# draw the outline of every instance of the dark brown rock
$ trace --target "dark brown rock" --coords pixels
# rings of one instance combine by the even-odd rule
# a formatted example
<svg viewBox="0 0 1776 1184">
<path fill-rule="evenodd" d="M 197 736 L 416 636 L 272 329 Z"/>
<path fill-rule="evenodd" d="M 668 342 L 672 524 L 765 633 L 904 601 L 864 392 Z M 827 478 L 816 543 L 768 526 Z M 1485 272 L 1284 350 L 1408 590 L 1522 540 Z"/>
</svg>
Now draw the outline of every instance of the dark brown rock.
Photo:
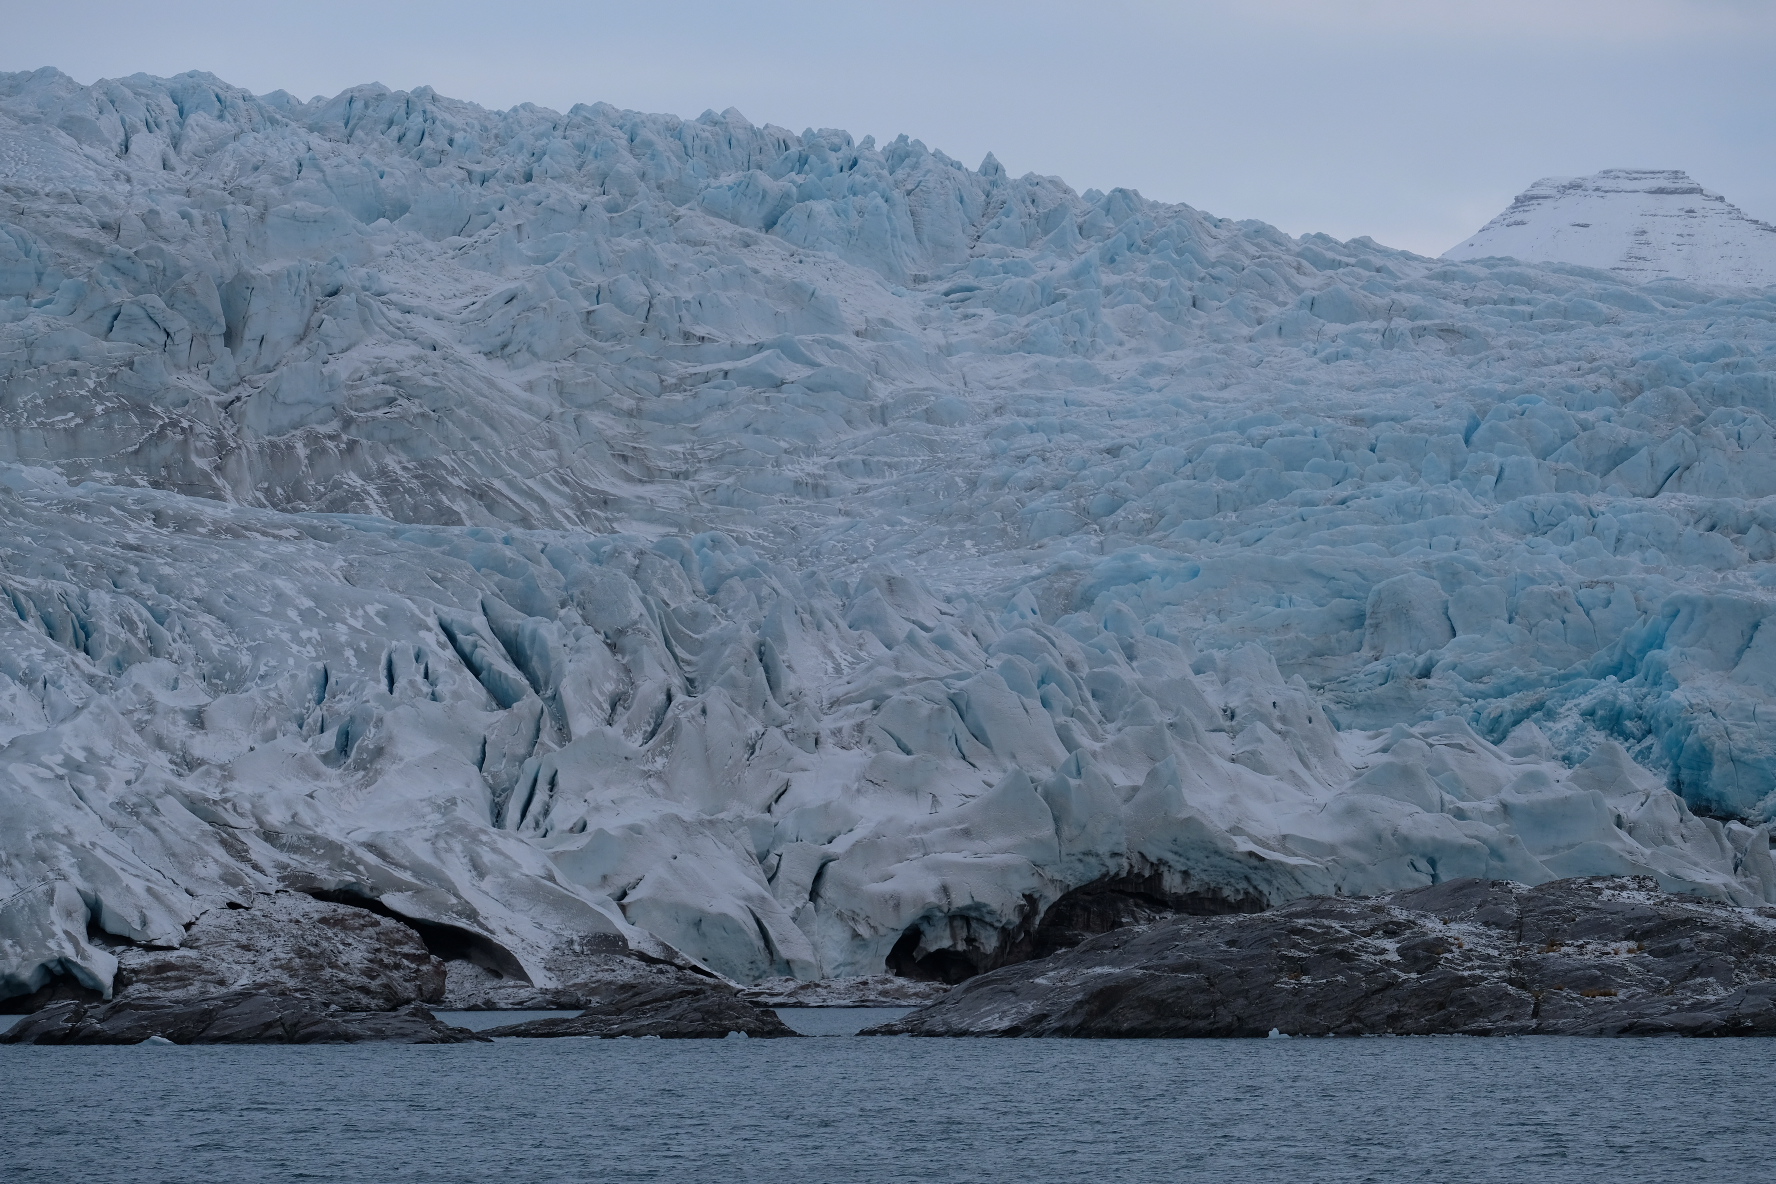
<svg viewBox="0 0 1776 1184">
<path fill-rule="evenodd" d="M 1002 929 L 961 912 L 942 919 L 935 935 L 927 919 L 908 927 L 886 956 L 887 967 L 897 979 L 952 985 L 996 968 L 1042 958 L 1097 935 L 1134 925 L 1147 924 L 1177 915 L 1218 915 L 1261 911 L 1266 901 L 1256 894 L 1232 894 L 1201 882 L 1187 872 L 1143 864 L 1125 873 L 1102 877 L 1068 891 L 1043 910 L 1032 897 L 1024 923 Z"/>
<path fill-rule="evenodd" d="M 741 989 L 741 996 L 756 1005 L 769 1008 L 888 1007 L 912 1007 L 925 1005 L 940 999 L 951 988 L 945 983 L 882 975 L 841 977 L 812 981 L 778 978 L 765 980 Z"/>
<path fill-rule="evenodd" d="M 380 1042 L 418 1044 L 456 1043 L 486 1039 L 468 1030 L 445 1025 L 422 1006 L 414 1003 L 393 1011 L 352 1012 L 333 1010 L 313 999 L 248 992 L 237 992 L 201 999 L 120 999 L 105 1003 L 59 1003 L 31 1015 L 0 1036 L 0 1043 L 31 1044 L 135 1044 L 157 1037 L 178 1044 L 280 1043 L 287 1044 Z"/>
<path fill-rule="evenodd" d="M 1776 1035 L 1776 909 L 1745 909 L 1663 892 L 1648 878 L 1587 878 L 1534 886 L 1470 879 L 1374 898 L 1305 898 L 1259 914 L 1178 918 L 1104 935 L 1049 958 L 996 970 L 954 988 L 943 1000 L 866 1034 L 1130 1037 L 1407 1034 Z"/>
<path fill-rule="evenodd" d="M 608 1037 L 722 1038 L 736 1032 L 750 1037 L 787 1037 L 797 1035 L 773 1011 L 752 1005 L 727 985 L 683 982 L 671 984 L 639 984 L 612 988 L 605 999 L 577 1016 L 540 1020 L 486 1030 L 486 1036 L 538 1038 L 580 1036 Z"/>
</svg>

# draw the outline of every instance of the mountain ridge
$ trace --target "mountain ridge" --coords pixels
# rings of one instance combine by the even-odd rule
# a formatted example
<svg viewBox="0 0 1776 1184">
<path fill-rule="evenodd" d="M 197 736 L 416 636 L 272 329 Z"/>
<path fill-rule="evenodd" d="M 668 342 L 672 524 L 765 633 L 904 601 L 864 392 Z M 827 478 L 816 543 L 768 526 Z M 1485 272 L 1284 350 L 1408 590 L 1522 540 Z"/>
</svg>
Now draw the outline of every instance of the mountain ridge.
<svg viewBox="0 0 1776 1184">
<path fill-rule="evenodd" d="M 1587 177 L 1555 177 L 1540 179 L 1480 231 L 1442 255 L 1449 260 L 1469 260 L 1489 256 L 1510 256 L 1527 260 L 1558 261 L 1604 268 L 1631 280 L 1673 279 L 1710 284 L 1776 285 L 1776 227 L 1749 217 L 1720 195 L 1704 189 L 1681 170 L 1608 169 Z"/>
</svg>

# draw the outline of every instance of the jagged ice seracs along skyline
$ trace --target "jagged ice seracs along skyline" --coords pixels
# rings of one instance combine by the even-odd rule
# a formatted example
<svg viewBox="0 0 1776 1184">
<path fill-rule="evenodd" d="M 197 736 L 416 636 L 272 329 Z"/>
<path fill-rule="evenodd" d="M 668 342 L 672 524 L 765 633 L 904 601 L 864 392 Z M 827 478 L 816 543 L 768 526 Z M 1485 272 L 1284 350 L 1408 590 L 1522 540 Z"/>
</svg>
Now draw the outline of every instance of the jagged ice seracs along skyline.
<svg viewBox="0 0 1776 1184">
<path fill-rule="evenodd" d="M 493 970 L 545 984 L 586 943 L 667 944 L 732 978 L 964 973 L 1027 954 L 1056 906 L 1084 891 L 1198 909 L 1253 907 L 1311 893 L 1369 894 L 1473 874 L 1524 880 L 1624 871 L 1739 904 L 1776 900 L 1766 823 L 1775 810 L 1776 578 L 1776 305 L 1771 292 L 1496 258 L 1460 263 L 1275 228 L 953 160 L 916 142 L 752 126 L 733 111 L 686 120 L 598 106 L 493 112 L 433 94 L 362 87 L 316 102 L 249 94 L 204 74 L 78 83 L 51 70 L 0 76 L 0 705 L 0 993 L 29 993 L 60 973 L 108 990 L 116 940 L 173 946 L 198 914 L 279 887 L 362 901 L 459 934 Z"/>
</svg>

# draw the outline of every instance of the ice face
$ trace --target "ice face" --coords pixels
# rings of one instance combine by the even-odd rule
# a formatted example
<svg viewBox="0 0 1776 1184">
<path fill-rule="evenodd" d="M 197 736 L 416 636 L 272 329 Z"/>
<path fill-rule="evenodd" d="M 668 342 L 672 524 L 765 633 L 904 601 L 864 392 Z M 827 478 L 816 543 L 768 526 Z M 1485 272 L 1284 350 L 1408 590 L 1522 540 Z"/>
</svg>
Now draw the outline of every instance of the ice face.
<svg viewBox="0 0 1776 1184">
<path fill-rule="evenodd" d="M 58 973 L 104 988 L 116 966 L 93 930 L 171 947 L 201 910 L 278 885 L 366 901 L 464 937 L 492 968 L 546 982 L 549 956 L 576 942 L 666 943 L 736 979 L 880 974 L 890 957 L 996 959 L 1073 888 L 1108 880 L 1237 907 L 1315 892 L 1375 893 L 1471 874 L 1528 880 L 1625 871 L 1738 903 L 1776 899 L 1765 821 L 1775 811 L 1776 581 L 1776 302 L 1763 293 L 1496 260 L 1453 264 L 1109 193 L 961 165 L 917 142 L 753 127 L 734 111 L 687 121 L 599 106 L 490 112 L 432 94 L 363 87 L 314 103 L 250 95 L 203 75 L 78 84 L 46 70 L 0 84 L 0 710 L 0 995 L 34 991 Z"/>
</svg>

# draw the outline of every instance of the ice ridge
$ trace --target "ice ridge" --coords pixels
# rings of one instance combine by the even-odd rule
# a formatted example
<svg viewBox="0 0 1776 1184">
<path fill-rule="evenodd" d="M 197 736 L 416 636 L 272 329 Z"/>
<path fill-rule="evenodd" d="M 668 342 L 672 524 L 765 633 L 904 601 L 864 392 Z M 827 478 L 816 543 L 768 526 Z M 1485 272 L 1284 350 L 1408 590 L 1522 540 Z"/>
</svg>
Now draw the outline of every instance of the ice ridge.
<svg viewBox="0 0 1776 1184">
<path fill-rule="evenodd" d="M 1664 886 L 1742 904 L 1776 900 L 1767 824 L 1775 810 L 1776 300 L 1765 290 L 1492 258 L 1458 263 L 1254 223 L 953 160 L 919 142 L 754 126 L 733 110 L 686 120 L 600 105 L 493 112 L 433 94 L 364 87 L 312 102 L 246 93 L 205 74 L 78 83 L 49 70 L 0 76 L 0 907 L 0 997 L 34 992 L 59 975 L 108 991 L 119 941 L 176 947 L 199 914 L 279 888 L 376 904 L 504 974 L 543 984 L 572 950 L 623 942 L 749 981 L 883 973 L 953 977 L 1024 955 L 1106 899 L 1197 909 L 1247 908 L 1312 893 L 1379 893 L 1473 875 L 1537 882 L 1578 874 L 1654 874 Z"/>
</svg>

